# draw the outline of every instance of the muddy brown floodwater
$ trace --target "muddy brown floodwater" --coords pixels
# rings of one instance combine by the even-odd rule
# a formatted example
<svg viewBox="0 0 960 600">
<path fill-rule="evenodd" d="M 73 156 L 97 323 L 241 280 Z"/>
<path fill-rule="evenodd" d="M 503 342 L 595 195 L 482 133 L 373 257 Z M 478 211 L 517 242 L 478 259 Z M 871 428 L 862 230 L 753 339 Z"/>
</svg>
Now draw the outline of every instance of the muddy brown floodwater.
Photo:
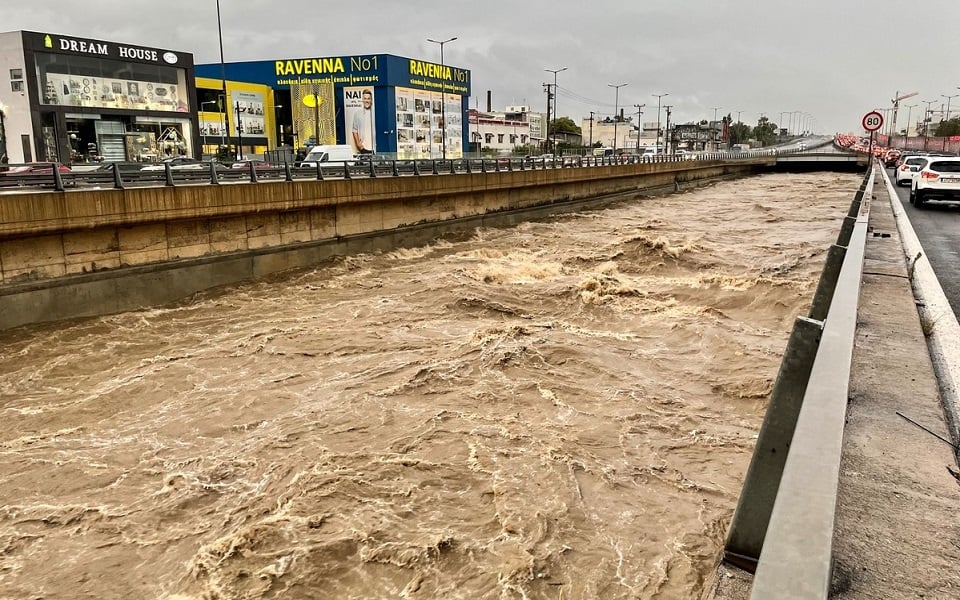
<svg viewBox="0 0 960 600">
<path fill-rule="evenodd" d="M 764 175 L 663 197 L 639 199 L 418 248 L 339 259 L 314 270 L 200 296 L 185 305 L 0 333 L 0 599 L 248 599 L 271 598 L 539 599 L 696 598 L 717 561 L 792 321 L 808 307 L 821 265 L 861 177 L 819 173 Z"/>
</svg>

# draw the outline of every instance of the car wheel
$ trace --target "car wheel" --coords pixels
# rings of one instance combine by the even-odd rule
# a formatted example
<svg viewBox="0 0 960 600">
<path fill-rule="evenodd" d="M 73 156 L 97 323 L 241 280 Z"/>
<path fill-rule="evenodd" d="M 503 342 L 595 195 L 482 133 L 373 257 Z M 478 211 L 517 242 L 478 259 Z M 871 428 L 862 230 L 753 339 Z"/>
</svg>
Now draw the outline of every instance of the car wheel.
<svg viewBox="0 0 960 600">
<path fill-rule="evenodd" d="M 915 201 L 915 191 L 911 188 L 910 192 L 909 193 L 909 201 L 912 205 Z"/>
<path fill-rule="evenodd" d="M 921 208 L 925 202 L 924 194 L 918 189 L 914 194 L 914 203 L 917 208 Z"/>
</svg>

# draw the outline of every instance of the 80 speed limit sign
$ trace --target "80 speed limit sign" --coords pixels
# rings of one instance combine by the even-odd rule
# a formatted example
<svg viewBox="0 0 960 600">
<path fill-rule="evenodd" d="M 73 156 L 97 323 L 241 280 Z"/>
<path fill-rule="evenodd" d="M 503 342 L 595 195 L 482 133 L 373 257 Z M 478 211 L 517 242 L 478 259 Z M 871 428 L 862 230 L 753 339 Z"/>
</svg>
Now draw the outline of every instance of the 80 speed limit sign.
<svg viewBox="0 0 960 600">
<path fill-rule="evenodd" d="M 872 111 L 863 116 L 862 125 L 865 130 L 871 132 L 879 131 L 883 124 L 883 117 L 878 111 Z"/>
</svg>

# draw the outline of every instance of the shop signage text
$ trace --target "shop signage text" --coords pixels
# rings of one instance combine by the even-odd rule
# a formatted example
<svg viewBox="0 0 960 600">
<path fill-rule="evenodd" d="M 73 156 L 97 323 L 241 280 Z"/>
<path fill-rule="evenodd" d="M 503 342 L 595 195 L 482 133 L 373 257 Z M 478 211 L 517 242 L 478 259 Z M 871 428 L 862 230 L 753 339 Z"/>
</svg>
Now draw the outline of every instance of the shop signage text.
<svg viewBox="0 0 960 600">
<path fill-rule="evenodd" d="M 344 57 L 329 57 L 327 58 L 318 58 L 275 61 L 275 75 L 280 76 L 307 75 L 316 75 L 342 73 L 346 73 L 346 63 Z M 371 57 L 349 57 L 350 72 L 378 70 L 378 56 Z"/>
<path fill-rule="evenodd" d="M 52 50 L 58 50 L 62 52 L 83 54 L 108 57 L 141 62 L 155 63 L 163 61 L 169 64 L 176 64 L 180 62 L 180 57 L 172 52 L 135 46 L 118 44 L 86 39 L 76 39 L 43 35 L 43 47 Z"/>
<path fill-rule="evenodd" d="M 468 71 L 461 69 L 453 68 L 449 66 L 411 59 L 410 62 L 410 74 L 412 75 L 436 79 L 441 79 L 463 83 L 467 82 L 469 78 Z"/>
</svg>

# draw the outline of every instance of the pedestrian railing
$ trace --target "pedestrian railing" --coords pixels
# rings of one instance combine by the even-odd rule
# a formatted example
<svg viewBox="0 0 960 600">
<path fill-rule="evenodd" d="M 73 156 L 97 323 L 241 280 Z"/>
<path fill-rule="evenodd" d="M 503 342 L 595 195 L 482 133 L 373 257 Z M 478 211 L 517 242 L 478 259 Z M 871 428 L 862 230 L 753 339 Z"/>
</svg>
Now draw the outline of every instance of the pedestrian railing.
<svg viewBox="0 0 960 600">
<path fill-rule="evenodd" d="M 738 162 L 792 154 L 776 149 L 729 153 L 703 153 L 674 156 L 669 155 L 608 157 L 564 156 L 549 158 L 524 158 L 518 157 L 415 160 L 365 160 L 319 163 L 305 167 L 295 163 L 271 164 L 260 161 L 239 161 L 229 165 L 216 162 L 198 162 L 184 166 L 168 164 L 112 163 L 76 165 L 72 167 L 56 162 L 19 165 L 12 164 L 0 169 L 0 191 L 7 188 L 32 188 L 62 191 L 72 188 L 108 187 L 113 188 L 233 183 L 248 183 L 414 176 L 434 176 L 456 174 L 482 174 L 575 168 L 612 167 L 669 163 Z"/>
<path fill-rule="evenodd" d="M 832 542 L 847 399 L 870 204 L 872 198 L 875 173 L 871 167 L 866 175 L 845 217 L 836 243 L 830 247 L 808 317 L 797 317 L 787 345 L 725 545 L 724 561 L 755 573 L 751 599 L 826 600 L 832 571 Z"/>
</svg>

